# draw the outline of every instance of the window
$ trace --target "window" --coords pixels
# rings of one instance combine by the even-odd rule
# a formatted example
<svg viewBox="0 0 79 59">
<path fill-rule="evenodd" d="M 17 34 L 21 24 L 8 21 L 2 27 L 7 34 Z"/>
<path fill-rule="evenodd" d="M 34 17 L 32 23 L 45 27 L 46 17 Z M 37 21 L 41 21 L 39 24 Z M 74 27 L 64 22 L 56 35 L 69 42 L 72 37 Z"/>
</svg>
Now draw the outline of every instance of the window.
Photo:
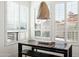
<svg viewBox="0 0 79 59">
<path fill-rule="evenodd" d="M 20 21 L 19 19 L 20 23 L 20 30 L 27 30 L 27 25 L 28 13 L 28 8 L 25 6 L 20 6 Z"/>
<path fill-rule="evenodd" d="M 6 10 L 7 15 L 6 13 L 7 25 L 7 41 L 6 39 L 7 44 L 12 44 L 16 42 L 21 40 L 25 40 L 27 36 L 27 25 L 28 21 L 26 20 L 30 17 L 27 16 L 29 15 L 28 12 L 29 14 L 28 9 L 25 5 L 20 5 L 19 3 L 15 2 L 6 2 L 6 6 L 7 12 Z"/>
<path fill-rule="evenodd" d="M 78 13 L 78 2 L 67 2 L 66 5 L 67 9 L 66 7 L 66 18 L 67 22 L 66 20 L 67 29 L 67 33 L 68 41 L 71 41 L 74 42 L 72 41 L 77 42 L 78 40 L 78 32 L 79 28 L 78 27 L 79 25 L 78 16 L 79 18 Z"/>
<path fill-rule="evenodd" d="M 58 3 L 60 4 L 56 4 L 55 7 L 55 41 L 56 39 L 61 40 L 65 40 L 65 4 L 63 3 Z"/>
<path fill-rule="evenodd" d="M 77 42 L 78 40 L 78 34 L 79 26 L 78 28 L 79 24 L 78 16 L 79 18 L 78 11 L 78 2 L 69 2 L 63 3 L 65 2 L 59 2 L 61 3 L 56 3 L 55 6 L 55 41 L 56 39 L 61 40 L 65 40 L 69 42 Z"/>
<path fill-rule="evenodd" d="M 79 28 L 79 23 L 78 16 L 79 18 L 78 11 L 79 8 L 78 7 L 78 2 L 57 2 L 56 4 L 55 2 L 55 7 L 53 7 L 55 12 L 55 14 L 53 15 L 55 18 L 54 20 L 54 18 L 50 20 L 44 21 L 43 21 L 39 19 L 37 19 L 37 15 L 38 11 L 36 10 L 38 10 L 37 6 L 39 6 L 40 2 L 39 4 L 37 3 L 34 5 L 38 5 L 35 7 L 34 14 L 35 14 L 34 17 L 35 17 L 34 20 L 35 24 L 34 22 L 35 26 L 34 24 L 35 28 L 35 38 L 40 38 L 45 39 L 43 38 L 51 39 L 51 36 L 52 32 L 56 31 L 55 32 L 55 34 L 53 34 L 53 35 L 56 41 L 57 40 L 61 40 L 71 42 L 77 42 L 78 40 L 78 36 L 79 32 L 78 34 Z M 52 31 L 51 30 L 52 26 L 50 25 L 54 22 L 56 24 L 53 25 L 55 29 L 56 30 Z M 54 4 L 50 4 L 48 5 L 52 5 Z"/>
<path fill-rule="evenodd" d="M 7 43 L 7 44 L 16 42 L 17 38 L 18 31 L 19 29 L 19 25 L 18 27 L 19 23 L 19 5 L 14 2 L 7 2 L 6 5 L 7 3 L 7 8 L 6 6 L 7 12 L 7 16 L 6 14 L 7 22 L 7 41 L 6 39 Z"/>
<path fill-rule="evenodd" d="M 10 30 L 18 30 L 19 29 L 19 25 L 18 27 L 19 23 L 18 24 L 19 20 L 19 5 L 17 3 L 13 2 L 9 2 L 5 3 L 7 4 L 7 29 Z"/>
</svg>

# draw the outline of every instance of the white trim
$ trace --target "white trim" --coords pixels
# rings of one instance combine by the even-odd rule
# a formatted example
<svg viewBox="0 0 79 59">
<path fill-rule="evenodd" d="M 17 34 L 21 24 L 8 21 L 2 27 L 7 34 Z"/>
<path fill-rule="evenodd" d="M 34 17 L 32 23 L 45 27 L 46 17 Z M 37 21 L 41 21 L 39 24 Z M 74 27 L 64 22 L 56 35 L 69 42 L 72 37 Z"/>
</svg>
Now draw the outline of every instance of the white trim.
<svg viewBox="0 0 79 59">
<path fill-rule="evenodd" d="M 28 11 L 29 17 L 27 23 L 27 30 L 28 34 L 26 35 L 28 35 L 28 39 L 31 39 L 31 16 L 30 18 L 31 14 L 31 2 L 28 3 L 30 3 L 28 9 L 29 7 Z"/>
<path fill-rule="evenodd" d="M 7 23 L 6 18 L 6 2 L 4 2 L 4 47 L 6 47 L 6 43 L 7 37 L 7 30 L 6 21 Z"/>
<path fill-rule="evenodd" d="M 52 10 L 52 15 L 50 16 L 52 16 L 51 20 L 52 18 L 51 22 L 53 22 L 51 24 L 52 28 L 51 26 L 52 35 L 51 33 L 52 37 L 52 41 L 55 41 L 55 2 L 52 2 L 51 5 L 53 5 L 52 8 L 53 12 Z M 54 34 L 54 35 L 53 36 L 53 34 Z"/>
<path fill-rule="evenodd" d="M 65 3 L 65 9 L 64 7 L 65 11 L 65 19 L 64 17 L 65 21 L 65 42 L 67 42 L 68 37 L 67 36 L 68 32 L 67 34 L 67 27 L 66 23 L 67 25 L 66 14 L 66 9 L 67 11 L 66 7 L 67 9 L 66 3 L 65 1 L 64 5 Z"/>
<path fill-rule="evenodd" d="M 78 4 L 78 26 L 79 24 L 79 1 L 77 2 Z M 79 42 L 79 30 L 78 31 L 78 44 Z M 77 27 L 79 28 L 79 26 Z"/>
</svg>

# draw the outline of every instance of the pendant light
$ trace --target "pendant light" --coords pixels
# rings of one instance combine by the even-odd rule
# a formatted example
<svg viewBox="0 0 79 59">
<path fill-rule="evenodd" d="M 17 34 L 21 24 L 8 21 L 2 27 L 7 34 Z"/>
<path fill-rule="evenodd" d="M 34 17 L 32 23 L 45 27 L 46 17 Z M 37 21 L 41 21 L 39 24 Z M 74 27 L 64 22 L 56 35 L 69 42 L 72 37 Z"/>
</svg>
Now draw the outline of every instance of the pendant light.
<svg viewBox="0 0 79 59">
<path fill-rule="evenodd" d="M 46 20 L 50 19 L 49 18 L 49 10 L 47 4 L 45 2 L 41 2 L 40 7 L 38 11 L 38 15 L 37 19 Z"/>
</svg>

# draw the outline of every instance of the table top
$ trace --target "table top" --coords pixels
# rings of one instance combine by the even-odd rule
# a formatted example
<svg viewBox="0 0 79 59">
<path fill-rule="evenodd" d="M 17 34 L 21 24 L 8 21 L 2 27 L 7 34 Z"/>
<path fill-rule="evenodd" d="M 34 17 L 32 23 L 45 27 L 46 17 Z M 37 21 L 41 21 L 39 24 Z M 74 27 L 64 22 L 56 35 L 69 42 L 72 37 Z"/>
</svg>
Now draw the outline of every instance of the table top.
<svg viewBox="0 0 79 59">
<path fill-rule="evenodd" d="M 17 42 L 23 45 L 31 46 L 35 46 L 48 48 L 54 48 L 67 50 L 71 47 L 71 44 L 66 43 L 64 44 L 57 44 L 54 42 L 44 42 L 46 43 L 42 42 L 41 42 L 33 40 L 29 40 L 27 41 L 23 41 Z"/>
</svg>

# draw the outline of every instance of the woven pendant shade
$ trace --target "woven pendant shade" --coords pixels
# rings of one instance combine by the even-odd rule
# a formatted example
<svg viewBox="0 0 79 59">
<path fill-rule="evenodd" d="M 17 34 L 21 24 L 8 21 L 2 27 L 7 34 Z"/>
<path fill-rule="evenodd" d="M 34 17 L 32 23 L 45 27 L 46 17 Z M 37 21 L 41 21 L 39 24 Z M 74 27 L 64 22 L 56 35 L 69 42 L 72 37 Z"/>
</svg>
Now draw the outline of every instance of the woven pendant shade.
<svg viewBox="0 0 79 59">
<path fill-rule="evenodd" d="M 48 20 L 49 18 L 49 10 L 47 4 L 45 2 L 41 2 L 40 7 L 38 12 L 38 16 L 37 19 L 42 19 L 45 20 L 43 19 Z"/>
</svg>

